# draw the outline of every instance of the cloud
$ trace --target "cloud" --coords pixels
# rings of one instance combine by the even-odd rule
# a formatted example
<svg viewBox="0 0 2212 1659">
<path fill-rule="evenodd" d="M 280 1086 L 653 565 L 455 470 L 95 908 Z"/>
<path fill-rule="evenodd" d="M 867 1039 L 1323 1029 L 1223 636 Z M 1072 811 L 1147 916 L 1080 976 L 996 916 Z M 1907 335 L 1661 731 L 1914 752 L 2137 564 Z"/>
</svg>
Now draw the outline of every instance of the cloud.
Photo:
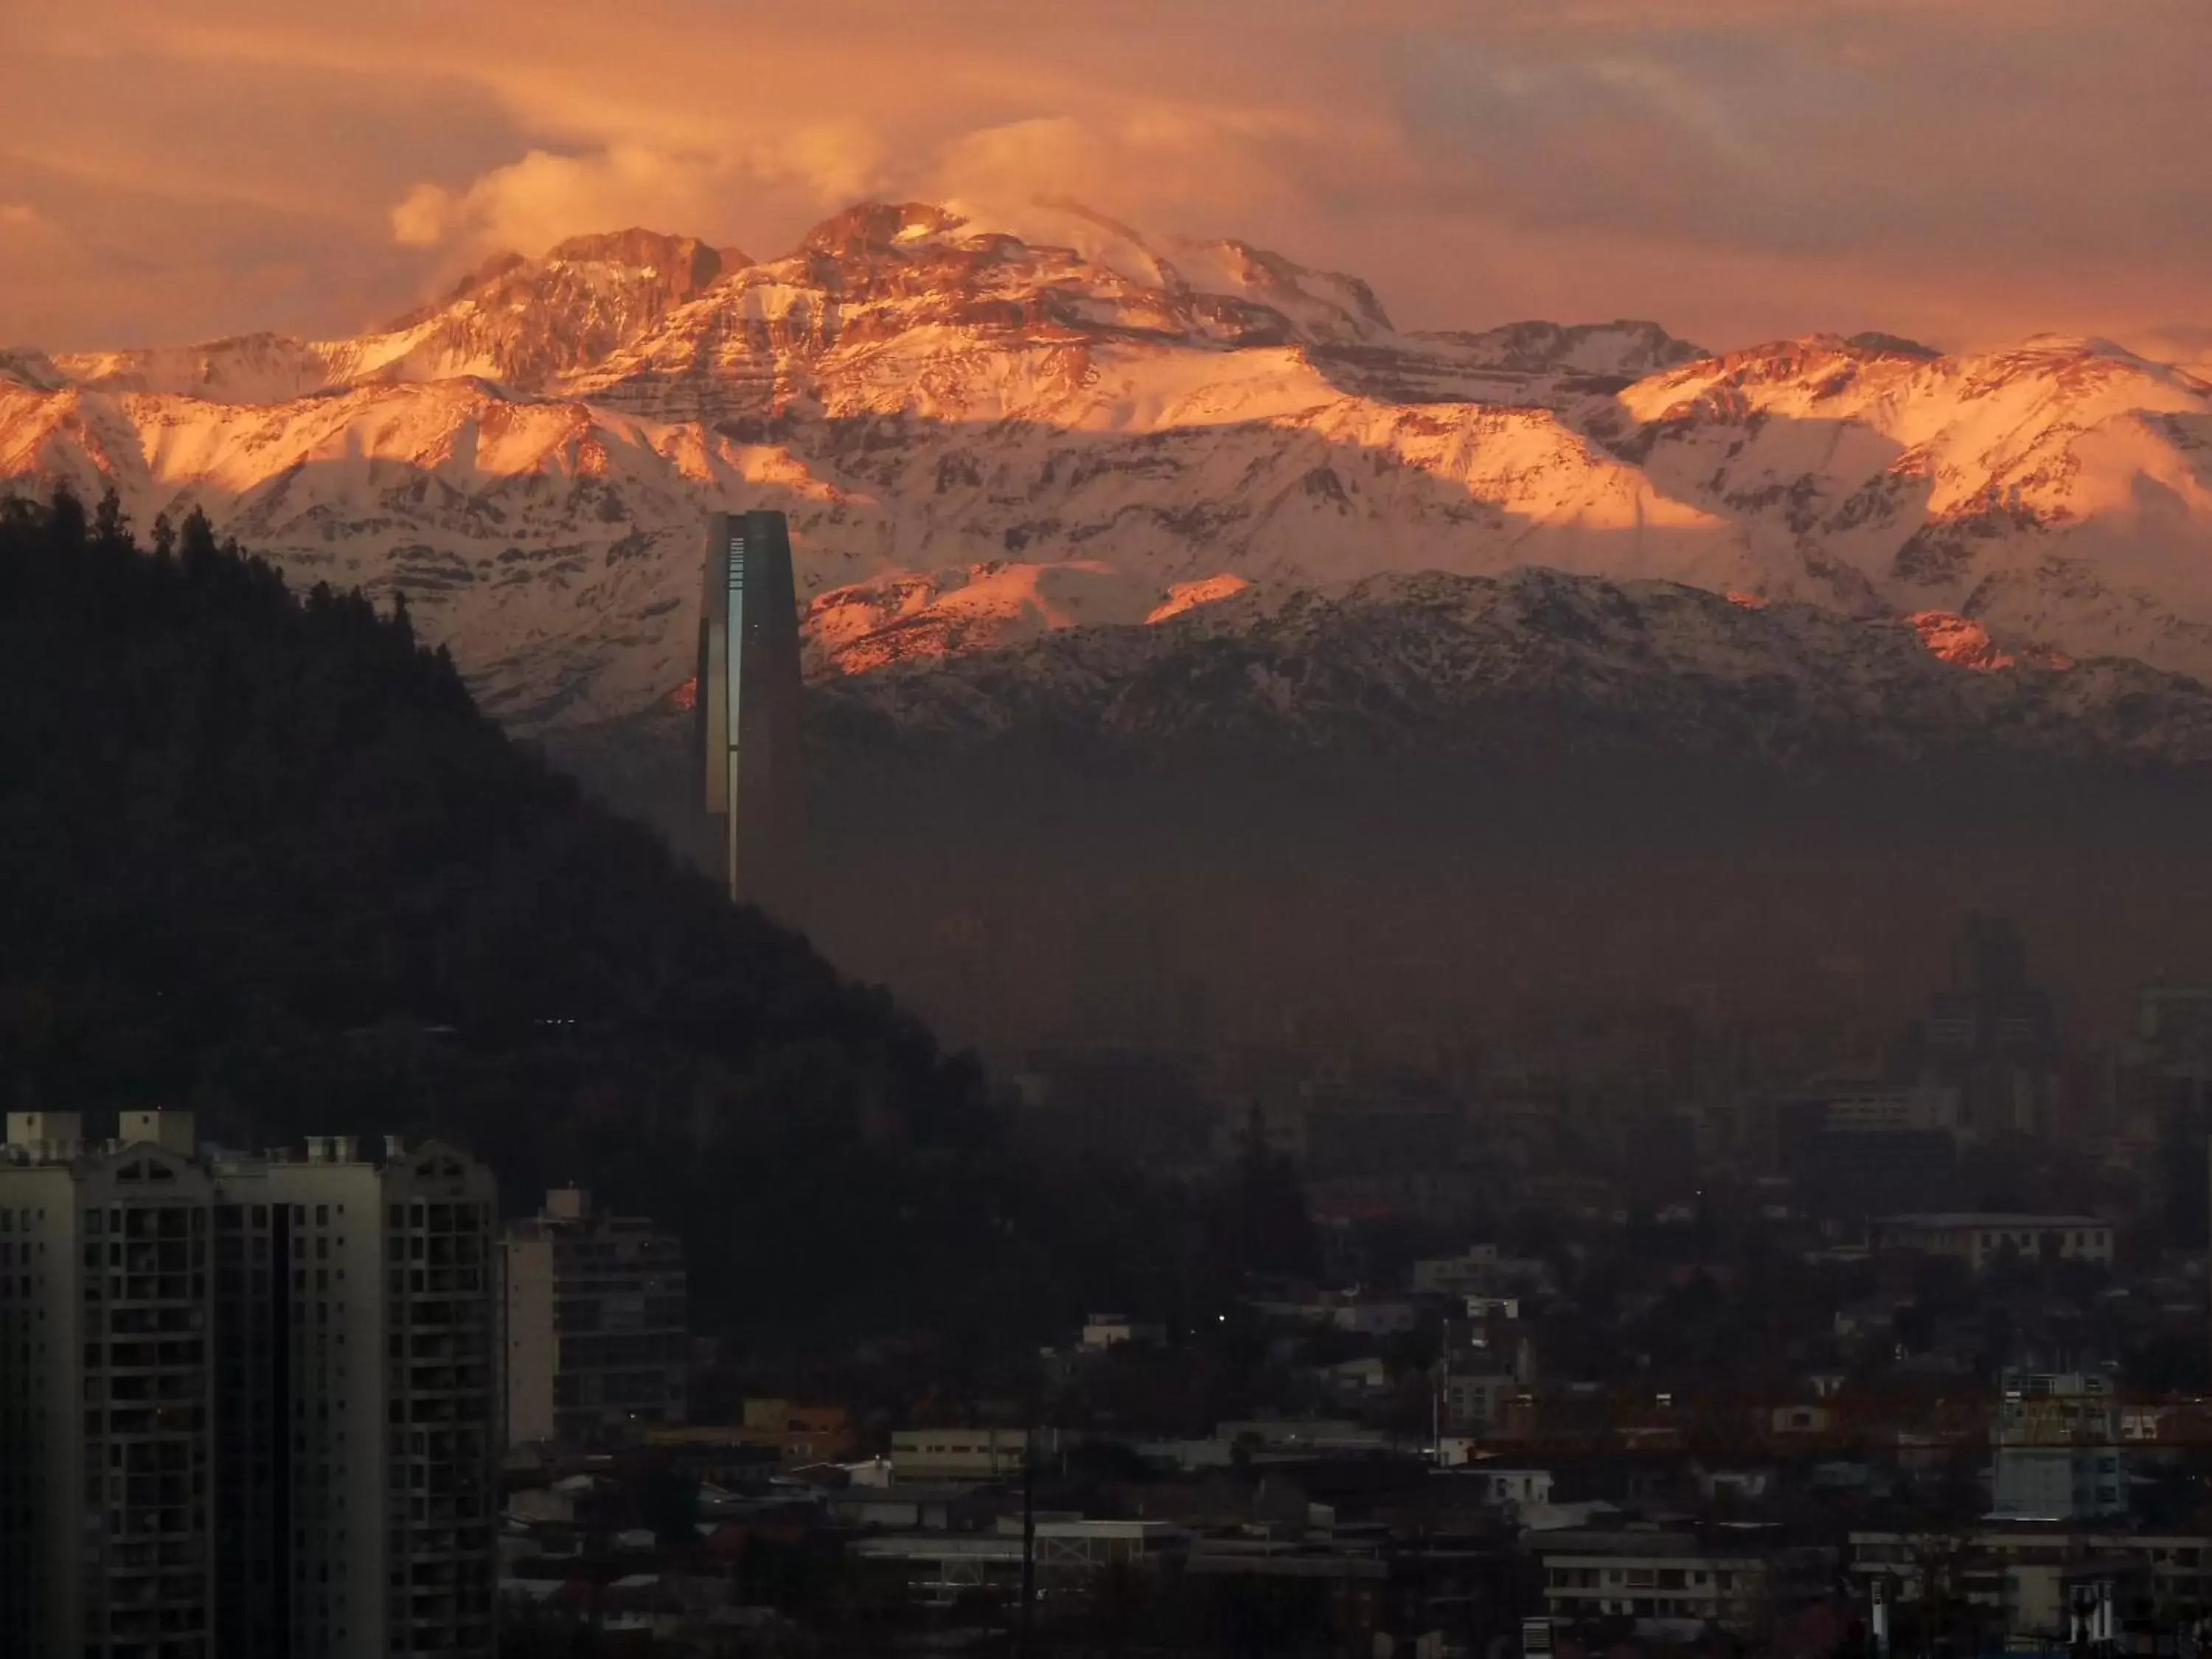
<svg viewBox="0 0 2212 1659">
<path fill-rule="evenodd" d="M 31 208 L 69 239 L 97 280 L 33 279 L 0 250 L 0 313 L 64 345 L 258 326 L 350 330 L 400 310 L 491 245 L 534 250 L 574 232 L 641 223 L 775 255 L 822 216 L 860 198 L 1073 198 L 1150 230 L 1243 237 L 1370 278 L 1395 314 L 1417 325 L 1480 325 L 1516 316 L 1650 315 L 1715 344 L 1817 327 L 1875 327 L 1966 344 L 2048 328 L 2150 339 L 2157 324 L 2212 317 L 2212 112 L 2197 91 L 2212 61 L 2212 9 L 2191 0 L 1376 0 L 1354 9 L 1322 0 L 1124 0 L 1112 7 L 1039 8 L 1025 0 L 818 0 L 804 9 L 672 0 L 609 17 L 583 0 L 307 9 L 278 0 L 84 0 L 25 19 L 1 68 L 0 200 Z"/>
<path fill-rule="evenodd" d="M 535 149 L 455 191 L 431 182 L 417 183 L 392 210 L 392 233 L 401 244 L 416 246 L 510 247 L 533 253 L 574 233 L 641 222 L 652 225 L 679 225 L 697 221 L 715 191 L 716 179 L 726 170 L 715 158 L 672 156 L 646 149 L 625 147 L 592 155 L 570 156 Z"/>
<path fill-rule="evenodd" d="M 956 201 L 986 216 L 1012 220 L 1038 200 L 1073 200 L 1143 222 L 1162 214 L 1204 224 L 1232 199 L 1245 214 L 1263 209 L 1294 215 L 1316 180 L 1343 161 L 1344 136 L 1290 111 L 1199 108 L 1146 100 L 1107 114 L 1035 116 L 900 141 L 861 120 L 814 124 L 763 137 L 732 134 L 724 145 L 681 151 L 632 143 L 565 154 L 538 149 L 455 187 L 425 179 L 413 183 L 390 210 L 391 232 L 400 245 L 475 255 L 493 247 L 535 252 L 569 234 L 635 222 L 725 235 L 771 204 L 816 218 L 869 197 Z M 755 237 L 753 246 L 772 254 L 781 245 Z"/>
<path fill-rule="evenodd" d="M 794 194 L 823 213 L 877 191 L 884 181 L 882 144 L 874 134 L 854 124 L 820 124 L 728 153 L 676 153 L 641 145 L 620 145 L 592 153 L 568 155 L 536 149 L 455 190 L 430 181 L 417 181 L 390 210 L 392 234 L 408 246 L 513 249 L 534 253 L 571 234 L 632 225 L 681 229 L 724 219 L 731 203 L 752 193 Z"/>
<path fill-rule="evenodd" d="M 1042 117 L 960 132 L 945 142 L 913 180 L 922 195 L 1013 206 L 1041 199 L 1073 199 L 1124 217 L 1143 220 L 1159 214 L 1180 220 L 1218 216 L 1224 202 L 1236 202 L 1243 213 L 1296 213 L 1334 167 L 1323 152 L 1329 135 L 1325 126 L 1284 112 L 1214 111 L 1149 103 L 1107 121 Z"/>
</svg>

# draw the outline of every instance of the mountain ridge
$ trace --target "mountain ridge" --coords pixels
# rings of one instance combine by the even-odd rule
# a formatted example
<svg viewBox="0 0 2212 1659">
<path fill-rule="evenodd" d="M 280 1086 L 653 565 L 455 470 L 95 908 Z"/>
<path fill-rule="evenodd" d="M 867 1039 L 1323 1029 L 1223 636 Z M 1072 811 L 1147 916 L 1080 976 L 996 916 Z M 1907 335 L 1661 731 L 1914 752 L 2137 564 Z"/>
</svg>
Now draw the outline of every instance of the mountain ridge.
<svg viewBox="0 0 2212 1659">
<path fill-rule="evenodd" d="M 714 507 L 772 505 L 792 516 L 811 671 L 826 676 L 1003 648 L 1065 628 L 1129 623 L 1247 589 L 1333 592 L 1394 571 L 1491 576 L 1528 564 L 1617 580 L 1662 580 L 1863 616 L 1966 617 L 2000 655 L 2135 656 L 2166 670 L 2212 675 L 2212 388 L 2196 374 L 2097 342 L 2039 337 L 2006 351 L 1952 357 L 1890 335 L 1811 336 L 1714 355 L 1640 321 L 1401 333 L 1367 284 L 1233 240 L 1157 239 L 1065 203 L 995 219 L 951 205 L 864 204 L 826 221 L 780 260 L 638 229 L 568 240 L 534 259 L 499 255 L 430 306 L 349 341 L 302 342 L 264 334 L 148 353 L 0 354 L 0 487 L 117 489 L 137 522 L 198 508 L 301 576 L 410 593 L 425 631 L 447 642 L 485 706 L 523 730 L 648 708 L 688 676 L 698 523 Z"/>
<path fill-rule="evenodd" d="M 1620 583 L 1526 568 L 1498 577 L 1399 573 L 1369 578 L 1340 594 L 1241 592 L 1157 623 L 1064 630 L 999 652 L 960 656 L 926 671 L 898 667 L 823 682 L 815 695 L 837 714 L 873 715 L 902 735 L 963 749 L 1026 733 L 1075 736 L 1138 750 L 1197 735 L 1260 741 L 1268 750 L 1536 760 L 1558 744 L 1731 760 L 1795 773 L 1856 757 L 1925 764 L 1962 759 L 2018 767 L 2095 760 L 2197 768 L 2212 760 L 2212 690 L 2124 658 L 2017 661 L 1966 620 L 1933 611 L 1907 619 L 1852 619 L 1813 605 L 1754 605 L 1662 580 Z"/>
</svg>

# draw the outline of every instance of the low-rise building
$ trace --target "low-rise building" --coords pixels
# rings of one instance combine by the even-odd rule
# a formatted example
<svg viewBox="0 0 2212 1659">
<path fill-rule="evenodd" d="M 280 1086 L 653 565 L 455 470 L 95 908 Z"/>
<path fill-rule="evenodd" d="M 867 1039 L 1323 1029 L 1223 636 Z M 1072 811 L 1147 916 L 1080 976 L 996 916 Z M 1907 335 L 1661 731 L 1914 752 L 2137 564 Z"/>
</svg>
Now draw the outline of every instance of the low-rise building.
<svg viewBox="0 0 2212 1659">
<path fill-rule="evenodd" d="M 1524 1467 L 1481 1465 L 1473 1468 L 1472 1476 L 1483 1488 L 1486 1502 L 1495 1504 L 1516 1506 L 1549 1504 L 1554 1480 L 1550 1470 Z"/>
<path fill-rule="evenodd" d="M 2109 1266 L 2114 1257 L 2111 1224 L 2090 1216 L 2044 1216 L 1998 1212 L 1939 1212 L 1896 1215 L 1873 1223 L 1871 1243 L 1875 1249 L 1948 1257 L 1965 1262 L 1976 1274 L 2008 1254 L 2029 1261 L 2059 1259 Z"/>
<path fill-rule="evenodd" d="M 1330 1325 L 1361 1336 L 1388 1336 L 1417 1329 L 1423 1320 L 1420 1308 L 1406 1297 L 1378 1296 L 1356 1290 L 1349 1291 L 1324 1291 L 1297 1301 L 1261 1299 L 1249 1304 L 1263 1316 L 1317 1325 Z"/>
<path fill-rule="evenodd" d="M 1404 1298 L 1354 1295 L 1335 1300 L 1326 1309 L 1326 1319 L 1339 1328 L 1359 1335 L 1376 1337 L 1405 1334 L 1417 1329 L 1421 1322 L 1420 1310 Z"/>
<path fill-rule="evenodd" d="M 1354 1422 L 1328 1419 L 1261 1419 L 1227 1421 L 1218 1424 L 1212 1444 L 1234 1449 L 1241 1446 L 1255 1462 L 1267 1457 L 1306 1459 L 1336 1456 L 1363 1458 L 1400 1449 L 1398 1442 L 1388 1431 Z"/>
<path fill-rule="evenodd" d="M 1196 1538 L 1187 1558 L 1187 1583 L 1203 1607 L 1225 1614 L 1250 1605 L 1255 1596 L 1300 1607 L 1297 1637 L 1330 1652 L 1423 1656 L 1457 1650 L 1473 1653 L 1499 1652 L 1518 1631 L 1510 1620 L 1516 1594 L 1516 1565 L 1510 1549 L 1493 1535 L 1424 1529 L 1417 1539 L 1379 1526 L 1337 1528 L 1321 1523 L 1289 1532 L 1241 1530 Z"/>
<path fill-rule="evenodd" d="M 1024 1550 L 1022 1524 L 1017 1516 L 985 1531 L 896 1533 L 855 1539 L 848 1550 L 855 1563 L 901 1583 L 909 1600 L 922 1606 L 948 1607 L 966 1593 L 1016 1590 L 1022 1581 Z M 1189 1548 L 1190 1534 L 1174 1522 L 1150 1520 L 1092 1520 L 1074 1516 L 1038 1519 L 1034 1530 L 1034 1571 L 1046 1595 L 1081 1589 L 1110 1571 L 1149 1573 L 1183 1557 Z"/>
<path fill-rule="evenodd" d="M 1686 1639 L 1709 1626 L 1753 1638 L 1782 1616 L 1829 1593 L 1834 1574 L 1834 1550 L 1786 1545 L 1775 1528 L 1733 1527 L 1722 1528 L 1642 1528 L 1565 1530 L 1534 1534 L 1528 1546 L 1541 1565 L 1547 1612 L 1554 1618 L 1577 1620 L 1625 1616 L 1633 1620 L 1641 1636 Z"/>
<path fill-rule="evenodd" d="M 809 1464 L 840 1462 L 851 1456 L 859 1446 L 859 1434 L 849 1411 L 842 1406 L 803 1404 L 780 1398 L 753 1397 L 744 1401 L 741 1421 L 732 1424 L 688 1424 L 647 1430 L 641 1437 L 644 1443 L 675 1457 L 688 1473 L 705 1480 L 724 1480 L 753 1475 L 771 1464 Z"/>
<path fill-rule="evenodd" d="M 2130 1609 L 2148 1604 L 2167 1627 L 2185 1626 L 2212 1613 L 2212 1535 L 1996 1522 L 1975 1527 L 1922 1534 L 1856 1530 L 1849 1534 L 1849 1574 L 1863 1589 L 1858 1600 L 1869 1602 L 1875 1581 L 1883 1581 L 1893 1604 L 1924 1600 L 1932 1589 L 1966 1601 L 1996 1620 L 2011 1638 L 2057 1642 L 2067 1641 L 2075 1590 L 2093 1584 L 2112 1586 L 2121 1606 Z"/>
<path fill-rule="evenodd" d="M 890 1460 L 900 1480 L 989 1480 L 1020 1474 L 1029 1437 L 1022 1428 L 991 1427 L 933 1427 L 895 1431 L 891 1437 Z M 1038 1442 L 1041 1449 L 1048 1437 L 1040 1433 Z"/>
<path fill-rule="evenodd" d="M 1137 1321 L 1121 1314 L 1096 1313 L 1088 1316 L 1080 1342 L 1085 1351 L 1097 1352 L 1120 1347 L 1158 1347 L 1165 1345 L 1165 1328 L 1158 1324 Z"/>
<path fill-rule="evenodd" d="M 840 1524 L 854 1528 L 937 1534 L 972 1532 L 989 1523 L 1001 1508 L 1005 1488 L 980 1486 L 973 1482 L 902 1480 L 883 1485 L 857 1484 L 824 1491 L 819 1498 L 828 1513 Z"/>
<path fill-rule="evenodd" d="M 781 1462 L 800 1463 L 830 1462 L 849 1457 L 858 1446 L 858 1433 L 848 1409 L 837 1405 L 810 1405 L 780 1398 L 751 1397 L 744 1401 L 742 1434 L 748 1443 L 775 1452 Z"/>
<path fill-rule="evenodd" d="M 1834 1429 L 1834 1413 L 1827 1405 L 1802 1402 L 1773 1407 L 1765 1413 L 1765 1426 L 1770 1434 L 1779 1439 L 1828 1436 Z"/>
<path fill-rule="evenodd" d="M 1499 1249 L 1495 1243 L 1476 1244 L 1455 1256 L 1419 1260 L 1412 1265 L 1411 1287 L 1415 1293 L 1463 1297 L 1482 1296 L 1494 1293 L 1499 1277 Z"/>
</svg>

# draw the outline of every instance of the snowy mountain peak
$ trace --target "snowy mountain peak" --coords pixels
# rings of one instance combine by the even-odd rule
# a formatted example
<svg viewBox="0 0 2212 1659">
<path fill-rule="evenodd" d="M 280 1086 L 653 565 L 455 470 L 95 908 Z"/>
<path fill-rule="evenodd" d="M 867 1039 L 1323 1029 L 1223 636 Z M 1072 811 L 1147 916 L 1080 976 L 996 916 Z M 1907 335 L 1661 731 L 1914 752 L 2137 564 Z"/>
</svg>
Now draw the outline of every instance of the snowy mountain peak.
<svg viewBox="0 0 2212 1659">
<path fill-rule="evenodd" d="M 965 222 L 961 216 L 945 207 L 921 202 L 890 204 L 867 202 L 848 208 L 815 226 L 802 240 L 797 253 L 845 259 L 925 245 L 938 245 Z"/>
<path fill-rule="evenodd" d="M 1943 356 L 1898 337 L 1815 335 L 1713 355 L 1644 320 L 1404 333 L 1364 283 L 1237 240 L 1156 236 L 1065 201 L 1002 208 L 955 203 L 862 204 L 815 227 L 793 253 L 758 263 L 693 239 L 632 228 L 486 262 L 441 300 L 374 333 L 318 343 L 262 333 L 171 349 L 0 357 L 0 481 L 118 488 L 136 523 L 204 507 L 222 531 L 283 558 L 300 576 L 405 592 L 500 715 L 524 726 L 618 714 L 661 698 L 690 671 L 698 525 L 709 509 L 760 505 L 790 515 L 812 669 L 822 676 L 947 661 L 1095 628 L 1254 628 L 1368 581 L 1482 577 L 1525 566 L 1624 581 L 1660 580 L 1892 622 L 1921 654 L 1984 665 L 2118 653 L 2212 675 L 2212 393 L 2200 379 L 2101 342 L 2036 337 L 2007 351 Z"/>
<path fill-rule="evenodd" d="M 519 391 L 549 391 L 560 376 L 592 365 L 648 333 L 674 309 L 704 293 L 719 277 L 750 262 L 738 250 L 714 248 L 694 239 L 635 229 L 568 239 L 537 259 L 507 252 L 491 256 L 464 276 L 443 298 L 404 315 L 380 330 L 355 338 L 313 342 L 264 332 L 173 348 L 70 354 L 52 360 L 56 375 L 70 383 L 101 391 L 165 394 L 235 404 L 281 404 L 363 384 L 425 382 L 456 377 L 477 377 Z"/>
<path fill-rule="evenodd" d="M 748 255 L 735 247 L 714 247 L 689 236 L 673 236 L 635 227 L 624 231 L 578 235 L 556 245 L 544 257 L 548 262 L 609 264 L 676 277 L 683 292 L 700 292 L 720 276 L 753 262 Z"/>
<path fill-rule="evenodd" d="M 1864 331 L 1848 337 L 1845 344 L 1880 354 L 1907 356 L 1925 360 L 1935 359 L 1945 355 L 1936 349 L 1906 337 L 1878 331 Z"/>
<path fill-rule="evenodd" d="M 1046 198 L 1011 210 L 959 203 L 862 204 L 827 220 L 806 234 L 796 256 L 824 288 L 859 294 L 884 267 L 921 275 L 944 289 L 1028 289 L 1036 305 L 1058 321 L 1077 327 L 1116 323 L 1212 336 L 1230 326 L 1247 338 L 1266 334 L 1304 341 L 1350 343 L 1389 336 L 1393 326 L 1370 288 L 1355 276 L 1306 268 L 1277 253 L 1236 239 L 1154 238 L 1074 202 Z"/>
<path fill-rule="evenodd" d="M 623 231 L 580 235 L 559 242 L 536 260 L 509 251 L 495 253 L 467 274 L 441 300 L 418 308 L 386 325 L 384 334 L 401 334 L 435 322 L 457 308 L 561 304 L 563 287 L 585 287 L 608 295 L 634 290 L 659 295 L 662 309 L 697 295 L 726 272 L 751 263 L 747 255 L 734 248 L 714 248 L 696 239 L 633 228 Z"/>
<path fill-rule="evenodd" d="M 1264 306 L 1290 319 L 1306 338 L 1348 343 L 1377 339 L 1395 332 L 1390 319 L 1367 283 L 1342 273 L 1310 269 L 1273 252 L 1237 240 L 1203 241 L 1179 239 L 1170 244 L 1170 270 L 1177 283 L 1195 292 L 1233 297 Z"/>
</svg>

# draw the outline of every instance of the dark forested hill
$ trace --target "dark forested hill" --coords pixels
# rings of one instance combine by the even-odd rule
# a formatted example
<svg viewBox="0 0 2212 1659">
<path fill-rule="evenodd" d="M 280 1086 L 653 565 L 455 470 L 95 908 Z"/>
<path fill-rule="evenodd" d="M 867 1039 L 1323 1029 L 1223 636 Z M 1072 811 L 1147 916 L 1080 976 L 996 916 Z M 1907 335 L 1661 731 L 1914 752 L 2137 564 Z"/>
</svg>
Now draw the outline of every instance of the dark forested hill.
<svg viewBox="0 0 2212 1659">
<path fill-rule="evenodd" d="M 296 600 L 268 565 L 214 545 L 196 520 L 174 551 L 146 556 L 78 522 L 68 506 L 57 515 L 10 517 L 0 529 L 0 675 L 5 675 L 4 887 L 14 923 L 0 947 L 10 973 L 33 969 L 70 1003 L 131 1008 L 147 1047 L 122 1054 L 61 1018 L 40 1027 L 34 1073 L 74 1087 L 174 1088 L 177 1066 L 218 1042 L 274 1041 L 289 1030 L 453 1026 L 465 1038 L 564 1026 L 649 1033 L 749 1070 L 796 1044 L 833 1042 L 887 1109 L 921 1123 L 959 1107 L 967 1085 L 881 998 L 842 983 L 798 937 L 720 902 L 712 887 L 674 866 L 647 835 L 597 809 L 477 714 L 447 660 L 416 646 L 406 617 L 320 587 Z M 851 1109 L 857 1094 L 843 1089 L 824 1110 Z"/>
<path fill-rule="evenodd" d="M 693 1251 L 695 1291 L 711 1321 L 829 1333 L 1065 1318 L 1088 1295 L 1156 1305 L 1189 1267 L 1168 1267 L 1163 1230 L 1137 1229 L 1109 1182 L 1060 1182 L 1018 1164 L 968 1063 L 949 1059 L 882 994 L 843 981 L 806 945 L 678 865 L 650 834 L 599 807 L 478 714 L 446 657 L 418 646 L 405 617 L 323 588 L 295 596 L 268 564 L 215 543 L 204 521 L 155 528 L 151 553 L 135 548 L 110 504 L 94 515 L 69 499 L 0 504 L 0 1085 L 7 1102 L 100 1114 L 137 1103 L 193 1105 L 204 1135 L 241 1145 L 323 1132 L 441 1131 L 492 1160 L 517 1208 L 545 1182 L 574 1180 L 680 1226 Z"/>
</svg>

